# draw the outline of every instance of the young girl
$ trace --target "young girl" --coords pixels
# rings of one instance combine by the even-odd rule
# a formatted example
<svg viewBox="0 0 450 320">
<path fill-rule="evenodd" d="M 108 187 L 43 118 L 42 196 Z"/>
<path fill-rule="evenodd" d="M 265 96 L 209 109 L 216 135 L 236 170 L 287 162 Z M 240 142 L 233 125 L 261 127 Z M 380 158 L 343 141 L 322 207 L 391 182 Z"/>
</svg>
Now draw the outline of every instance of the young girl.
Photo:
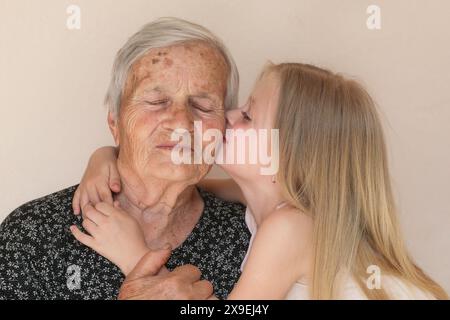
<svg viewBox="0 0 450 320">
<path fill-rule="evenodd" d="M 399 230 L 389 176 L 383 131 L 373 101 L 364 89 L 356 82 L 322 69 L 307 64 L 288 63 L 266 66 L 245 106 L 227 112 L 227 129 L 279 129 L 279 146 L 280 160 L 278 173 L 274 176 L 261 175 L 259 164 L 226 164 L 220 165 L 234 180 L 205 180 L 200 186 L 227 200 L 241 202 L 247 205 L 246 221 L 252 236 L 247 255 L 242 265 L 242 275 L 228 299 L 434 299 L 448 299 L 444 290 L 415 265 L 407 252 Z M 112 202 L 111 190 L 118 193 L 121 187 L 115 164 L 115 148 L 107 147 L 95 151 L 73 201 L 74 211 L 78 214 L 84 205 L 103 201 Z M 106 224 L 89 236 L 76 229 L 71 229 L 76 238 L 110 259 L 119 266 L 127 263 L 126 258 L 137 262 L 145 250 L 140 250 L 133 259 L 118 255 L 114 242 L 116 237 L 127 239 L 130 235 L 117 229 L 113 232 Z M 142 237 L 129 238 L 128 248 L 145 248 Z M 110 220 L 119 215 L 123 220 L 128 215 L 116 207 L 117 214 L 103 212 Z M 223 148 L 225 154 L 230 146 L 227 140 Z"/>
</svg>

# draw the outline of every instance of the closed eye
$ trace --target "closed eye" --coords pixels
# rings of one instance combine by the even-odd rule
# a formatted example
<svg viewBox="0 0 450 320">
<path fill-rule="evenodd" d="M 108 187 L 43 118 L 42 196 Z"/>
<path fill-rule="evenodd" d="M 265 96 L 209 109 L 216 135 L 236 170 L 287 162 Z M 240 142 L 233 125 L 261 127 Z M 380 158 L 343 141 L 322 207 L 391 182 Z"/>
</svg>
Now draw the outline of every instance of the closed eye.
<svg viewBox="0 0 450 320">
<path fill-rule="evenodd" d="M 190 105 L 196 109 L 200 111 L 205 113 L 209 113 L 213 111 L 212 110 L 208 108 L 204 107 L 201 105 L 193 101 L 190 101 Z"/>
<path fill-rule="evenodd" d="M 160 105 L 168 103 L 168 99 L 160 99 L 162 100 L 149 101 L 145 101 L 146 104 L 153 105 Z"/>
<path fill-rule="evenodd" d="M 247 112 L 243 111 L 241 111 L 242 117 L 243 115 L 244 120 L 249 121 L 253 120 L 249 117 L 249 116 Z"/>
</svg>

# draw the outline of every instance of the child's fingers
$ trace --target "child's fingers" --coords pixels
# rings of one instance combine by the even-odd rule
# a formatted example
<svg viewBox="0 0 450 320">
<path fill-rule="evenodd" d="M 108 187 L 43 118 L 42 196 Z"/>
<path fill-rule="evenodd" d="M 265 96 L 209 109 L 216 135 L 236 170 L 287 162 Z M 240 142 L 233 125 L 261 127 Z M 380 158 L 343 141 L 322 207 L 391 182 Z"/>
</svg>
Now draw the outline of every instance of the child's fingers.
<svg viewBox="0 0 450 320">
<path fill-rule="evenodd" d="M 112 205 L 105 202 L 100 202 L 95 205 L 95 209 L 99 211 L 103 214 L 107 216 L 110 216 L 114 214 L 117 210 Z"/>
<path fill-rule="evenodd" d="M 95 205 L 96 203 L 100 202 L 100 199 L 97 190 L 96 186 L 93 184 L 90 185 L 86 187 L 88 196 L 89 198 L 89 202 L 90 202 Z"/>
<path fill-rule="evenodd" d="M 80 209 L 80 194 L 79 187 L 77 187 L 76 192 L 75 190 L 74 196 L 72 200 L 72 207 L 75 215 L 79 215 L 81 210 Z"/>
<path fill-rule="evenodd" d="M 86 218 L 93 222 L 98 226 L 103 225 L 107 218 L 103 213 L 100 212 L 90 205 L 87 205 L 84 211 L 85 217 Z"/>
<path fill-rule="evenodd" d="M 120 192 L 121 188 L 121 185 L 120 176 L 117 169 L 114 162 L 114 164 L 110 165 L 109 168 L 109 186 L 112 191 L 116 193 Z"/>
<path fill-rule="evenodd" d="M 106 202 L 112 205 L 113 203 L 112 193 L 108 186 L 101 186 L 103 187 L 98 187 L 97 190 L 101 201 Z"/>
<path fill-rule="evenodd" d="M 85 208 L 89 203 L 89 198 L 87 193 L 85 192 L 80 192 L 81 194 L 80 199 L 80 203 L 81 211 L 84 219 L 84 212 Z"/>
<path fill-rule="evenodd" d="M 84 219 L 82 223 L 83 228 L 92 236 L 96 236 L 95 235 L 98 229 L 98 227 L 94 222 L 89 219 Z"/>
<path fill-rule="evenodd" d="M 94 244 L 94 238 L 82 232 L 77 226 L 73 225 L 70 228 L 70 230 L 72 234 L 78 241 L 87 246 L 93 248 Z"/>
</svg>

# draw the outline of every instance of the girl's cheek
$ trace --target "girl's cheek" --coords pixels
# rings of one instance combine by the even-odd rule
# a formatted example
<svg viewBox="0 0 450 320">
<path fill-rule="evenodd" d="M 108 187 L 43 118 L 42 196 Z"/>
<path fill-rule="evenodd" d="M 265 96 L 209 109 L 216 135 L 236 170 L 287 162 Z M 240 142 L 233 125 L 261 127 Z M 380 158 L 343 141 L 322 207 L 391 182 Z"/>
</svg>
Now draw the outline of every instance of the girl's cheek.
<svg viewBox="0 0 450 320">
<path fill-rule="evenodd" d="M 232 129 L 236 126 L 235 125 L 228 122 L 227 121 L 226 128 L 227 129 Z"/>
<path fill-rule="evenodd" d="M 226 128 L 229 129 L 242 129 L 245 127 L 243 121 L 239 111 L 239 114 L 235 113 L 236 114 L 229 114 L 227 118 L 226 124 Z"/>
<path fill-rule="evenodd" d="M 235 130 L 241 129 L 242 130 L 246 130 L 254 128 L 252 126 L 252 125 L 244 120 L 236 122 L 233 128 Z"/>
</svg>

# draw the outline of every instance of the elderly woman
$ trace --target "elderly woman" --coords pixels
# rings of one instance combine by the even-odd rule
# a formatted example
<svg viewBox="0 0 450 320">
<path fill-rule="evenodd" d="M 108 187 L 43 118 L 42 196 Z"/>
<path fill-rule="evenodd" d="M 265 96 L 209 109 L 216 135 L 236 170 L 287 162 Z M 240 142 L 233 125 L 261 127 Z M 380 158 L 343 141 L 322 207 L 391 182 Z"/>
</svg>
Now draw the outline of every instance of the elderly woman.
<svg viewBox="0 0 450 320">
<path fill-rule="evenodd" d="M 195 278 L 191 291 L 185 288 L 184 297 L 206 298 L 212 294 L 210 283 L 199 280 L 201 274 L 193 265 L 199 268 L 205 278 L 213 283 L 216 296 L 225 298 L 239 277 L 239 269 L 248 247 L 249 233 L 245 224 L 242 206 L 224 201 L 196 188 L 195 184 L 204 177 L 210 168 L 208 164 L 176 165 L 171 161 L 171 151 L 175 144 L 170 139 L 171 131 L 181 128 L 193 133 L 195 120 L 202 121 L 202 129 L 224 129 L 224 111 L 236 103 L 238 83 L 236 67 L 231 56 L 219 40 L 203 27 L 177 19 L 161 19 L 145 26 L 128 40 L 117 54 L 106 99 L 109 110 L 108 123 L 119 151 L 117 164 L 123 189 L 114 195 L 116 202 L 137 221 L 150 248 L 155 250 L 168 246 L 174 249 L 167 264 L 168 270 L 177 269 L 158 278 L 161 297 L 168 297 L 173 286 L 182 280 L 183 273 Z M 88 231 L 96 228 L 95 219 L 82 219 L 69 213 L 75 186 L 30 202 L 18 208 L 5 219 L 0 228 L 0 299 L 115 299 L 129 266 L 117 267 L 94 251 L 83 245 L 70 234 L 69 227 L 73 224 Z M 95 209 L 86 205 L 84 211 L 93 213 Z M 123 248 L 124 255 L 132 248 Z M 128 232 L 136 231 L 130 226 Z"/>
</svg>

